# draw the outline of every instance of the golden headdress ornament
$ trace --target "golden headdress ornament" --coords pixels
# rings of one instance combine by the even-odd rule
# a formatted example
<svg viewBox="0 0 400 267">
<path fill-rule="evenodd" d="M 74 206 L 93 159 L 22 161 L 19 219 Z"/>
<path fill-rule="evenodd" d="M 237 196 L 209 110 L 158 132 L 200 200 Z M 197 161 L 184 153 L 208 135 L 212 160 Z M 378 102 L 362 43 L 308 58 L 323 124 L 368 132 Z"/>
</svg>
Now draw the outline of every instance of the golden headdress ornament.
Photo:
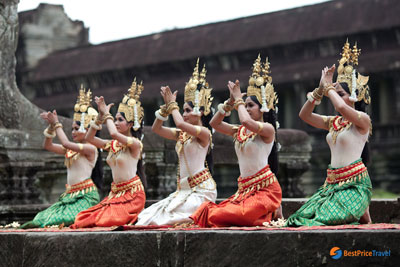
<svg viewBox="0 0 400 267">
<path fill-rule="evenodd" d="M 79 131 L 84 132 L 86 128 L 88 128 L 91 121 L 96 119 L 96 117 L 98 114 L 96 110 L 91 106 L 92 96 L 90 89 L 86 92 L 86 89 L 85 89 L 82 84 L 77 99 L 77 101 L 74 107 L 74 111 L 73 120 L 76 121 L 80 121 L 80 126 Z"/>
<path fill-rule="evenodd" d="M 364 76 L 359 73 L 356 78 L 356 70 L 355 68 L 358 64 L 358 58 L 361 53 L 361 49 L 357 49 L 357 42 L 351 50 L 348 40 L 347 40 L 343 47 L 343 50 L 341 54 L 342 57 L 339 61 L 339 65 L 337 69 L 338 74 L 337 78 L 337 82 L 341 83 L 342 82 L 347 83 L 350 91 L 351 95 L 349 99 L 354 102 L 364 100 L 365 104 L 370 104 L 369 86 L 367 84 L 370 76 Z"/>
<path fill-rule="evenodd" d="M 199 72 L 199 59 L 198 57 L 192 76 L 187 83 L 185 87 L 184 97 L 184 101 L 187 102 L 191 101 L 194 106 L 193 114 L 200 115 L 200 107 L 204 107 L 204 115 L 208 115 L 211 111 L 211 106 L 213 98 L 211 95 L 212 88 L 209 88 L 209 84 L 206 81 L 206 71 L 205 64 L 201 72 Z"/>
<path fill-rule="evenodd" d="M 128 94 L 124 95 L 123 99 L 118 108 L 118 112 L 124 112 L 126 120 L 129 122 L 134 122 L 133 128 L 136 132 L 139 129 L 144 116 L 144 111 L 140 101 L 139 102 L 140 95 L 144 88 L 143 83 L 137 84 L 135 77 L 130 88 L 128 90 Z"/>
<path fill-rule="evenodd" d="M 270 109 L 275 110 L 278 102 L 278 98 L 276 93 L 272 84 L 272 78 L 273 77 L 269 76 L 270 72 L 270 64 L 267 57 L 264 64 L 262 64 L 260 54 L 259 54 L 253 65 L 253 72 L 249 80 L 249 85 L 247 89 L 247 96 L 256 96 L 257 99 L 262 106 L 261 109 L 262 112 L 269 112 Z"/>
</svg>

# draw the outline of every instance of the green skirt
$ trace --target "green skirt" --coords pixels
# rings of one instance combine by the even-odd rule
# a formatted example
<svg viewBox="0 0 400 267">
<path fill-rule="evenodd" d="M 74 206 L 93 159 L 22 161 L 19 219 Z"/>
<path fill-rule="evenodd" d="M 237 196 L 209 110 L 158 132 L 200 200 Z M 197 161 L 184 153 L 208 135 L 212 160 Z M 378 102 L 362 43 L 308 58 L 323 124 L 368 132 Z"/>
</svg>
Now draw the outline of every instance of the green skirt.
<svg viewBox="0 0 400 267">
<path fill-rule="evenodd" d="M 100 197 L 96 188 L 94 186 L 94 189 L 85 191 L 84 190 L 74 193 L 68 194 L 64 193 L 60 196 L 59 201 L 54 204 L 45 210 L 41 211 L 35 216 L 33 220 L 23 224 L 20 228 L 24 229 L 33 228 L 42 228 L 46 226 L 57 225 L 64 224 L 64 226 L 68 226 L 74 223 L 75 218 L 78 213 L 91 207 L 99 203 Z"/>
<path fill-rule="evenodd" d="M 286 226 L 315 226 L 332 225 L 353 224 L 357 224 L 371 202 L 372 188 L 371 182 L 367 170 L 365 172 L 344 183 L 329 184 L 327 183 L 319 188 L 317 192 L 297 211 L 287 219 Z M 350 165 L 360 162 L 361 158 L 351 164 Z M 329 165 L 329 169 L 336 170 L 340 168 L 331 168 Z"/>
</svg>

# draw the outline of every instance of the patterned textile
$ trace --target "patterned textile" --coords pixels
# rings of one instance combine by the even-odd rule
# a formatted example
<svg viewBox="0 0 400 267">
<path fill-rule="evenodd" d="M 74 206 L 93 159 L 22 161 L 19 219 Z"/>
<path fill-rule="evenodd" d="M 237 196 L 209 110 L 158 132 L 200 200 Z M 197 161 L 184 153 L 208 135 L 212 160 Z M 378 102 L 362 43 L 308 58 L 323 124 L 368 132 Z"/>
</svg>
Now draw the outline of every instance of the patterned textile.
<svg viewBox="0 0 400 267">
<path fill-rule="evenodd" d="M 142 183 L 141 182 L 139 176 L 136 176 L 128 181 L 117 183 L 112 183 L 110 195 L 103 199 L 99 204 L 81 212 L 76 217 L 75 223 L 70 227 L 74 229 L 88 227 L 101 227 L 118 226 L 126 224 L 131 224 L 136 222 L 138 215 L 144 208 L 146 199 Z"/>
<path fill-rule="evenodd" d="M 352 224 L 357 224 L 361 217 L 365 212 L 371 201 L 372 189 L 371 182 L 367 171 L 360 159 L 348 165 L 352 168 L 347 166 L 342 168 L 333 168 L 329 167 L 327 171 L 328 175 L 326 182 L 300 209 L 289 217 L 285 226 L 312 226 L 329 225 Z M 342 176 L 336 183 L 332 183 L 332 173 L 338 174 L 346 172 L 348 176 L 344 180 Z M 362 172 L 358 172 L 361 167 Z"/>
<path fill-rule="evenodd" d="M 209 179 L 213 179 L 211 174 L 209 170 L 208 169 L 204 169 L 204 170 L 196 174 L 192 177 L 188 177 L 188 182 L 190 187 L 193 188 L 199 185 L 205 181 Z"/>
<path fill-rule="evenodd" d="M 268 165 L 254 175 L 247 177 L 238 177 L 238 192 L 226 200 L 218 204 L 207 202 L 203 203 L 190 218 L 194 220 L 195 224 L 201 227 L 216 227 L 239 226 L 262 226 L 263 222 L 271 221 L 274 213 L 281 204 L 282 195 L 281 188 L 274 174 L 270 170 Z"/>
<path fill-rule="evenodd" d="M 185 223 L 190 222 L 189 216 L 203 203 L 207 201 L 215 201 L 217 193 L 216 190 L 216 185 L 208 169 L 207 168 L 193 175 L 194 179 L 189 177 L 180 178 L 179 183 L 180 185 L 174 193 L 172 193 L 166 198 L 154 204 L 142 211 L 136 225 L 172 225 L 178 223 Z"/>
<path fill-rule="evenodd" d="M 85 181 L 71 186 L 66 185 L 67 191 L 60 196 L 59 201 L 43 211 L 38 213 L 33 220 L 26 223 L 21 226 L 22 229 L 33 228 L 64 224 L 66 226 L 68 226 L 74 222 L 75 218 L 78 213 L 91 207 L 99 202 L 100 198 L 96 187 L 91 179 L 86 179 Z"/>
</svg>

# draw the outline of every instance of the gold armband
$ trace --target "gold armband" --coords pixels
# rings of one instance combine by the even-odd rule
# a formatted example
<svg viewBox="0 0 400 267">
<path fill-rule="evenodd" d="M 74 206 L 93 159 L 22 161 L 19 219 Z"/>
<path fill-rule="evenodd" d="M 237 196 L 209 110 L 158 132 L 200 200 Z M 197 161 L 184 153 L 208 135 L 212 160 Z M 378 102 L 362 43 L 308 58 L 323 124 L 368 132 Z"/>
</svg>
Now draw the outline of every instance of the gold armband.
<svg viewBox="0 0 400 267">
<path fill-rule="evenodd" d="M 132 145 L 134 142 L 134 138 L 132 137 L 127 137 L 127 145 Z"/>
<path fill-rule="evenodd" d="M 199 126 L 195 126 L 196 130 L 196 138 L 201 132 L 201 127 Z"/>
<path fill-rule="evenodd" d="M 257 133 L 260 133 L 262 131 L 263 127 L 263 123 L 262 123 L 258 121 L 257 122 L 258 126 L 258 130 Z"/>
</svg>

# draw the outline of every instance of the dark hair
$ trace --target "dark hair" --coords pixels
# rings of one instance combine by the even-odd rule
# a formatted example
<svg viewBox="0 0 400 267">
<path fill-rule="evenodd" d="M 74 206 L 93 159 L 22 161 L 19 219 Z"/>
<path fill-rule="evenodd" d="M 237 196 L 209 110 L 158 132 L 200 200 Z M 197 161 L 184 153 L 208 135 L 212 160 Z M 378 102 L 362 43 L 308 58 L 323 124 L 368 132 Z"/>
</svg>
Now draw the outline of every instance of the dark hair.
<svg viewBox="0 0 400 267">
<path fill-rule="evenodd" d="M 98 147 L 97 152 L 98 150 L 98 155 L 94 168 L 92 169 L 91 178 L 98 189 L 100 191 L 102 190 L 103 182 L 103 163 L 101 155 L 101 151 Z M 80 121 L 79 121 L 75 121 L 80 127 L 81 123 Z M 99 131 L 97 131 L 95 136 L 99 137 Z"/>
<path fill-rule="evenodd" d="M 370 162 L 370 150 L 369 143 L 367 142 L 364 147 L 361 156 L 362 160 L 365 165 L 368 165 Z M 361 111 L 367 113 L 367 107 L 368 105 L 363 101 L 357 101 L 354 106 L 355 110 Z M 341 84 L 340 82 L 341 87 L 349 94 L 351 94 L 347 83 L 342 82 Z"/>
<path fill-rule="evenodd" d="M 145 188 L 147 188 L 147 181 L 145 173 L 143 161 L 142 157 L 141 156 L 137 164 L 137 174 L 141 180 L 142 183 Z M 130 132 L 132 136 L 140 140 L 141 142 L 142 138 L 142 134 L 143 130 L 144 120 L 142 120 L 140 127 L 136 132 L 133 128 L 133 127 L 130 128 Z M 124 112 L 120 112 L 121 116 L 123 116 L 126 121 L 125 113 Z"/>
<path fill-rule="evenodd" d="M 270 154 L 268 158 L 268 163 L 272 172 L 277 175 L 279 164 L 278 154 L 277 147 L 277 131 L 276 127 L 277 115 L 275 110 L 270 109 L 270 111 L 268 112 L 264 112 L 263 115 L 263 121 L 269 123 L 274 127 L 275 131 L 275 140 Z M 262 106 L 257 99 L 257 97 L 252 95 L 253 96 L 249 96 L 253 102 L 254 102 L 259 106 L 260 110 Z"/>
<path fill-rule="evenodd" d="M 210 109 L 210 113 L 207 115 L 202 115 L 201 118 L 202 125 L 209 129 L 212 134 L 212 127 L 210 126 L 210 122 L 213 116 L 213 111 L 214 110 Z M 210 144 L 210 147 L 209 151 L 206 156 L 206 161 L 211 174 L 213 174 L 213 169 L 214 165 L 213 161 L 212 144 Z M 194 108 L 194 105 L 191 100 L 186 103 L 192 108 Z M 204 107 L 200 107 L 200 111 L 204 111 Z"/>
</svg>

